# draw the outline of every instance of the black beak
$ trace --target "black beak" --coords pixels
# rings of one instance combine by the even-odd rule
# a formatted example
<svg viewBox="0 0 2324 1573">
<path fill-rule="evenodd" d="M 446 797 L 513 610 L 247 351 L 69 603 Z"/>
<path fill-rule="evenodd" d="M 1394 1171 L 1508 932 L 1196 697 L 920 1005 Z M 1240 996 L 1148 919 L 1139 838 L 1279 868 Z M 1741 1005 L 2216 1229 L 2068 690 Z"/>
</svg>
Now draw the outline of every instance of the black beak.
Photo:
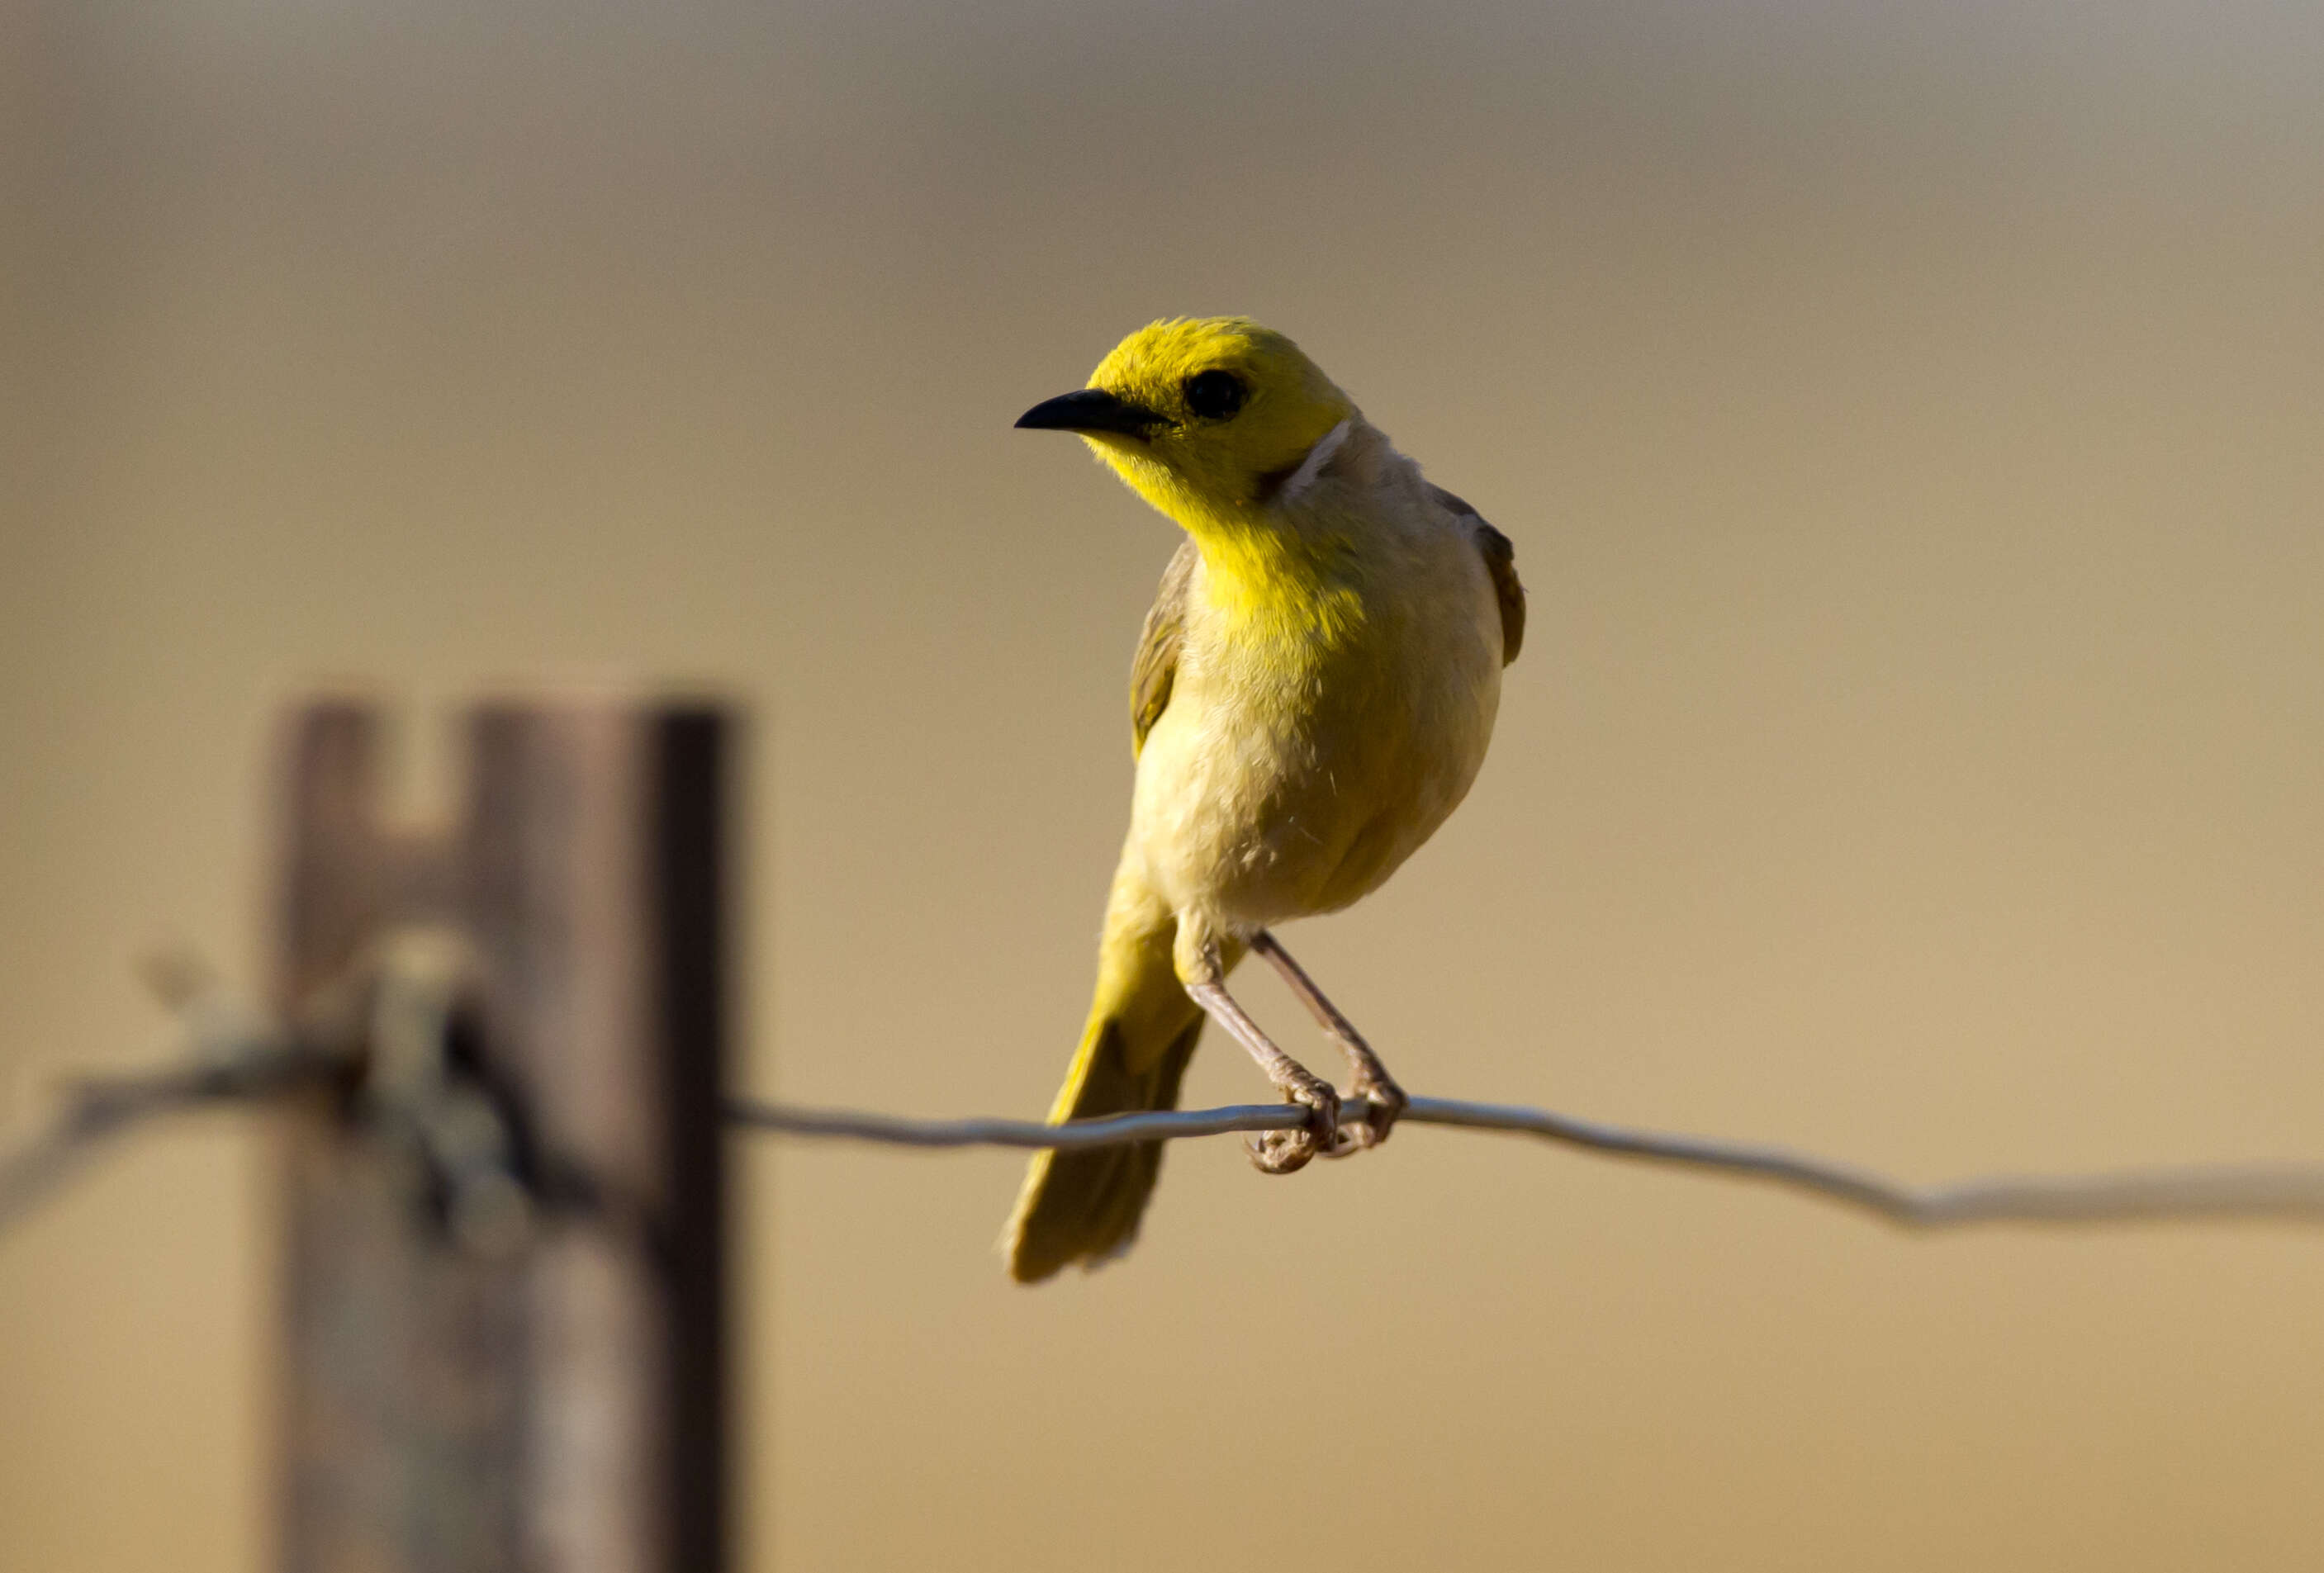
<svg viewBox="0 0 2324 1573">
<path fill-rule="evenodd" d="M 1106 433 L 1145 438 L 1166 422 L 1153 411 L 1102 390 L 1086 389 L 1043 401 L 1023 414 L 1015 423 L 1017 428 L 1062 430 L 1085 434 Z"/>
</svg>

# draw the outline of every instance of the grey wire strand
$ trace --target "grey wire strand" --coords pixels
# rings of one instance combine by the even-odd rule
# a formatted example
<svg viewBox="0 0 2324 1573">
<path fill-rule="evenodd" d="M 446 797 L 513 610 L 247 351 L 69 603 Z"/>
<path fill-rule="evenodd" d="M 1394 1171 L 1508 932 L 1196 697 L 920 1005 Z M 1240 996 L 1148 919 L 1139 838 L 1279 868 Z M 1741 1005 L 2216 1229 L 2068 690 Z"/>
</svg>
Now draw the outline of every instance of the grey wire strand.
<svg viewBox="0 0 2324 1573">
<path fill-rule="evenodd" d="M 2082 1223 L 2238 1219 L 2324 1223 L 2324 1164 L 2286 1164 L 2137 1169 L 2084 1175 L 1997 1175 L 1918 1188 L 1852 1166 L 1765 1145 L 1636 1129 L 1522 1106 L 1414 1097 L 1402 1122 L 1531 1136 L 1573 1148 L 1635 1161 L 1717 1173 L 1784 1187 L 1868 1212 L 1908 1230 L 1997 1223 Z M 47 1130 L 0 1160 L 0 1230 L 11 1225 L 102 1143 L 157 1115 L 199 1106 L 254 1100 L 345 1071 L 346 1056 L 306 1043 L 263 1038 L 143 1074 L 83 1081 Z M 922 1119 L 860 1111 L 816 1109 L 745 1099 L 727 1102 L 726 1120 L 742 1129 L 925 1148 L 1083 1149 L 1130 1143 L 1296 1127 L 1305 1118 L 1296 1105 L 1275 1103 L 1130 1115 L 1058 1125 L 1006 1118 Z M 1365 1099 L 1342 1101 L 1342 1124 L 1364 1118 Z"/>
<path fill-rule="evenodd" d="M 1770 1145 L 1634 1129 L 1522 1106 L 1414 1097 L 1400 1122 L 1526 1135 L 1579 1149 L 1641 1162 L 1720 1173 L 1784 1187 L 1868 1212 L 1906 1229 L 1926 1229 L 1991 1223 L 2078 1223 L 2248 1219 L 2324 1223 L 2324 1164 L 2290 1164 L 2139 1169 L 2077 1176 L 1990 1176 L 1918 1188 L 1850 1166 Z M 1297 1106 L 1278 1103 L 1115 1117 L 1056 1125 L 999 1118 L 923 1119 L 734 1099 L 726 1105 L 727 1119 L 741 1127 L 785 1134 L 928 1148 L 992 1146 L 1038 1149 L 1084 1149 L 1127 1143 L 1296 1127 L 1305 1118 Z M 1366 1101 L 1342 1100 L 1342 1124 L 1363 1118 Z"/>
<path fill-rule="evenodd" d="M 63 1180 L 97 1146 L 136 1125 L 161 1114 L 204 1105 L 252 1100 L 328 1074 L 342 1063 L 339 1058 L 309 1045 L 268 1041 L 241 1047 L 227 1054 L 201 1056 L 146 1073 L 85 1080 L 69 1090 L 62 1111 L 40 1133 L 14 1151 L 0 1156 L 0 1230 L 5 1230 Z"/>
</svg>

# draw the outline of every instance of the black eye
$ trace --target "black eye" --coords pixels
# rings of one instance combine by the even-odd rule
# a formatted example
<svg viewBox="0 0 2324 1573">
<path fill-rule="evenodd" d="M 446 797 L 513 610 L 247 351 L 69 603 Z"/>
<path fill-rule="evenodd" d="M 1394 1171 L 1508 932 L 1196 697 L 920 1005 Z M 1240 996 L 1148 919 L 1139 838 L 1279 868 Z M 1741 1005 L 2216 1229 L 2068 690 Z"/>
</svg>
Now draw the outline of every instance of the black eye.
<svg viewBox="0 0 2324 1573">
<path fill-rule="evenodd" d="M 1224 420 L 1231 418 L 1241 409 L 1247 397 L 1247 391 L 1241 381 L 1231 373 L 1210 369 L 1187 379 L 1183 390 L 1187 408 L 1196 418 L 1212 420 Z"/>
</svg>

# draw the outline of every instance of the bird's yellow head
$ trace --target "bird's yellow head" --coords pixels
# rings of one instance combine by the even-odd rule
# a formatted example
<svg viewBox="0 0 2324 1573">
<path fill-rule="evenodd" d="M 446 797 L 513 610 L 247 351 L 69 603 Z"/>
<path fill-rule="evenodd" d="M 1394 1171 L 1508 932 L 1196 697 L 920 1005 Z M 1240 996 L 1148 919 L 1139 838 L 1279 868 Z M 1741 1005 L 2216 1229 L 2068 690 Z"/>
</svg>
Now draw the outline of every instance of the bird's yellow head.
<svg viewBox="0 0 2324 1573">
<path fill-rule="evenodd" d="M 1084 390 L 1038 404 L 1015 423 L 1021 428 L 1066 430 L 1080 434 L 1120 477 L 1162 511 L 1187 527 L 1248 524 L 1331 430 L 1358 413 L 1355 405 L 1286 337 L 1243 317 L 1159 320 L 1126 337 L 1098 366 Z"/>
</svg>

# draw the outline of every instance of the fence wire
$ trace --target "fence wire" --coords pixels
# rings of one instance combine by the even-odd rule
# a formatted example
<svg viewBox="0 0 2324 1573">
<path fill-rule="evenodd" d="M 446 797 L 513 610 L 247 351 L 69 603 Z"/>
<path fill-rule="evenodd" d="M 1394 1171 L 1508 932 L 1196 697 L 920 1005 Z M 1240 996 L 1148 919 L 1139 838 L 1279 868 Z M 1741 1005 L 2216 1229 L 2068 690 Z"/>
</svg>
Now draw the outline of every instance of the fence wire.
<svg viewBox="0 0 2324 1573">
<path fill-rule="evenodd" d="M 2324 1222 L 2324 1165 L 2300 1163 L 2141 1168 L 2079 1175 L 1994 1175 L 1927 1186 L 1907 1184 L 1851 1165 L 1762 1144 L 1636 1129 L 1524 1106 L 1414 1096 L 1398 1123 L 1524 1135 L 1601 1155 L 1718 1173 L 1782 1186 L 1875 1214 L 1894 1225 L 1917 1229 L 1996 1223 L 2062 1223 L 2241 1218 Z M 1058 1124 L 994 1118 L 924 1119 L 736 1099 L 726 1106 L 731 1123 L 784 1134 L 930 1148 L 976 1146 L 1073 1149 L 1238 1132 L 1295 1128 L 1306 1123 L 1303 1107 L 1281 1103 L 1116 1117 Z M 1368 1103 L 1351 1099 L 1341 1105 L 1342 1125 L 1362 1120 Z"/>
<path fill-rule="evenodd" d="M 1984 1223 L 2058 1224 L 2243 1219 L 2324 1223 L 2324 1164 L 2294 1163 L 2140 1168 L 2084 1174 L 1987 1176 L 1919 1187 L 1842 1163 L 1757 1143 L 1637 1129 L 1524 1106 L 1415 1096 L 1400 1123 L 1526 1136 L 1587 1153 L 1773 1184 L 1863 1211 L 1916 1231 Z M 43 1129 L 0 1158 L 0 1230 L 12 1224 L 102 1145 L 154 1117 L 191 1108 L 254 1103 L 349 1072 L 345 1050 L 264 1035 L 226 1046 L 205 1044 L 191 1057 L 143 1074 L 86 1080 L 70 1087 L 60 1112 Z M 1301 1106 L 1279 1103 L 1131 1115 L 1057 1124 L 991 1118 L 931 1119 L 734 1098 L 725 1105 L 725 1119 L 739 1130 L 918 1148 L 1073 1149 L 1298 1127 L 1307 1118 Z M 1352 1099 L 1341 1106 L 1343 1125 L 1363 1119 L 1367 1103 Z"/>
</svg>

